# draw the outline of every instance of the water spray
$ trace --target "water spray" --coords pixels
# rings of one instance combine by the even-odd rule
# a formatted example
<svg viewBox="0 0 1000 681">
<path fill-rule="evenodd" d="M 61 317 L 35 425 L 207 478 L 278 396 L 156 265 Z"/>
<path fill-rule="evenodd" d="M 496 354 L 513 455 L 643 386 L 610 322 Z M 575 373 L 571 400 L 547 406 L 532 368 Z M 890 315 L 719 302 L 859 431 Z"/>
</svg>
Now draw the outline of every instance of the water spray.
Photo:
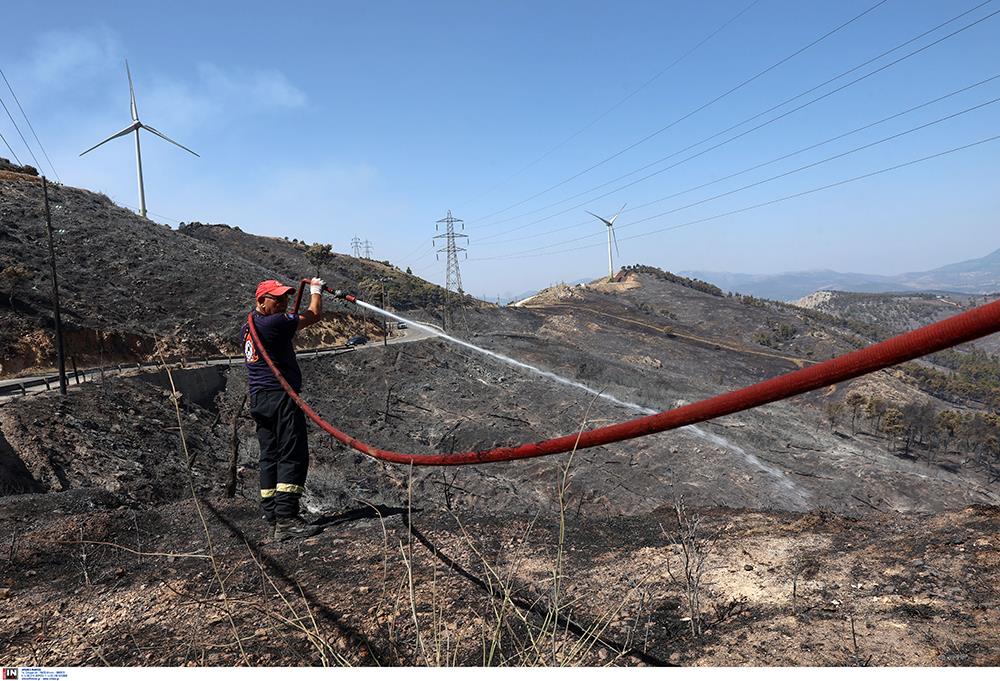
<svg viewBox="0 0 1000 681">
<path fill-rule="evenodd" d="M 996 333 L 1000 331 L 1000 299 L 901 334 L 867 347 L 806 367 L 687 405 L 621 422 L 535 442 L 462 452 L 412 453 L 381 449 L 345 433 L 321 418 L 287 381 L 266 350 L 256 330 L 253 311 L 247 314 L 247 325 L 261 358 L 265 361 L 286 393 L 317 426 L 348 447 L 381 461 L 418 466 L 461 466 L 520 460 L 569 452 L 628 440 L 704 422 L 751 409 L 840 383 Z M 346 301 L 349 294 L 339 294 Z"/>
<path fill-rule="evenodd" d="M 531 372 L 562 384 L 582 390 L 590 394 L 641 414 L 654 414 L 658 411 L 624 400 L 548 371 L 535 367 L 502 354 L 478 346 L 450 335 L 437 328 L 406 318 L 359 299 L 355 295 L 339 290 L 334 290 L 324 286 L 324 290 L 336 298 L 344 300 L 394 320 L 424 331 L 445 340 L 456 344 L 478 353 L 486 355 L 505 363 Z M 302 279 L 292 312 L 298 312 L 305 284 L 310 281 Z"/>
<path fill-rule="evenodd" d="M 361 300 L 349 293 L 324 287 L 325 290 L 336 298 L 355 304 L 376 313 L 403 323 L 478 353 L 483 354 L 510 365 L 525 370 L 567 386 L 581 390 L 598 398 L 626 408 L 634 412 L 646 415 L 658 414 L 657 410 L 617 398 L 615 396 L 540 368 L 530 365 L 497 352 L 485 349 L 450 335 L 437 328 L 404 317 Z M 778 480 L 780 485 L 795 493 L 802 494 L 783 472 L 760 461 L 757 457 L 735 444 L 720 436 L 693 425 L 688 425 L 681 428 L 696 438 L 712 443 L 740 456 L 753 467 Z M 300 286 L 294 310 L 297 312 L 305 283 L 309 280 L 304 280 Z"/>
</svg>

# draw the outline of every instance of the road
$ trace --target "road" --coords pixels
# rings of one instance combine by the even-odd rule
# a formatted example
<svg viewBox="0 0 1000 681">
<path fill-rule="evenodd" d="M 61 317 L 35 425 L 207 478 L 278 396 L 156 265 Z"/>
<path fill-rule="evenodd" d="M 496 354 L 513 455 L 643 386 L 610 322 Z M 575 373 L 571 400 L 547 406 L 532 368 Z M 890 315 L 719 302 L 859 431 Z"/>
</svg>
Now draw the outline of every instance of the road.
<svg viewBox="0 0 1000 681">
<path fill-rule="evenodd" d="M 90 382 L 102 376 L 134 375 L 139 372 L 162 370 L 163 364 L 159 362 L 136 363 L 129 364 L 116 364 L 98 368 L 79 369 L 75 378 L 71 372 L 67 373 L 68 389 L 72 390 L 86 382 Z M 59 383 L 58 373 L 48 374 L 0 381 L 0 403 L 16 397 L 42 392 L 52 389 L 58 389 Z M 352 347 L 344 346 L 336 346 L 319 350 L 302 350 L 297 353 L 298 358 L 305 359 L 383 347 L 382 339 L 378 338 L 364 345 Z M 242 364 L 243 359 L 241 355 L 180 363 L 173 363 L 168 365 L 173 371 L 220 365 Z M 409 328 L 404 331 L 396 331 L 402 335 L 390 337 L 388 341 L 389 345 L 425 340 L 434 335 L 419 328 Z"/>
</svg>

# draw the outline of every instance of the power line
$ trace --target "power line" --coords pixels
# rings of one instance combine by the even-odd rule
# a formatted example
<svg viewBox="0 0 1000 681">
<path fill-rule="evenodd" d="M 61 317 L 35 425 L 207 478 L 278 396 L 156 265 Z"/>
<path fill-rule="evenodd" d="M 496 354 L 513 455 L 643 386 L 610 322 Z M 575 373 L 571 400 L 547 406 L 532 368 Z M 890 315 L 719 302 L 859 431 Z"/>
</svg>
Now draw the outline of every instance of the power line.
<svg viewBox="0 0 1000 681">
<path fill-rule="evenodd" d="M 26 141 L 17 124 L 14 118 L 7 107 L 2 98 L 0 98 L 0 103 L 14 126 L 15 129 L 32 158 L 35 162 L 37 168 L 41 170 L 41 165 L 35 156 L 33 151 Z"/>
<path fill-rule="evenodd" d="M 420 253 L 420 255 L 415 258 L 411 258 L 407 259 L 406 263 L 412 266 L 422 261 L 435 253 L 435 245 L 432 241 L 430 246 L 423 249 L 419 249 L 413 253 Z"/>
<path fill-rule="evenodd" d="M 139 212 L 138 208 L 126 202 L 120 202 L 112 197 L 108 196 L 116 207 L 126 208 L 135 213 Z M 172 217 L 152 212 L 153 211 L 147 211 L 149 215 L 158 217 L 168 222 L 173 222 L 179 225 L 182 221 Z"/>
<path fill-rule="evenodd" d="M 775 158 L 727 175 L 635 206 L 627 212 L 631 212 L 719 183 L 775 163 L 874 127 L 926 107 L 940 102 L 996 80 L 1000 77 L 1000 73 L 990 77 L 927 101 L 881 119 L 816 143 L 798 149 Z M 497 241 L 495 236 L 485 239 L 492 245 L 514 242 L 529 238 L 534 239 L 591 223 L 587 220 L 558 228 L 534 233 L 530 236 L 518 237 Z"/>
<path fill-rule="evenodd" d="M 890 172 L 989 143 L 1000 139 L 1000 134 L 916 159 L 811 189 L 795 193 L 768 201 L 721 213 L 708 217 L 677 224 L 626 237 L 620 241 L 627 241 L 707 222 L 765 207 L 869 178 Z M 485 260 L 516 259 L 528 257 L 541 257 L 566 253 L 602 246 L 604 243 L 595 243 L 546 253 L 524 254 L 514 254 L 473 259 L 479 261 Z"/>
<path fill-rule="evenodd" d="M 421 241 L 417 247 L 413 249 L 403 258 L 397 259 L 399 263 L 411 264 L 415 261 L 410 260 L 419 253 L 423 254 L 416 260 L 421 259 L 434 251 L 427 248 L 433 249 L 433 241 L 429 247 L 425 242 Z"/>
<path fill-rule="evenodd" d="M 524 229 L 588 204 L 658 175 L 714 150 L 835 94 L 922 52 L 998 14 L 998 10 L 908 53 L 874 70 L 757 125 L 661 169 L 593 198 L 548 216 L 540 218 L 521 226 L 491 235 L 487 240 Z M 872 58 L 782 102 L 741 121 L 723 130 L 634 170 L 582 192 L 514 217 L 500 220 L 490 224 L 498 224 L 530 215 L 586 195 L 665 161 L 735 129 L 876 61 L 966 15 L 993 1 L 986 1 Z"/>
<path fill-rule="evenodd" d="M 541 161 L 590 128 L 676 66 L 721 32 L 760 2 L 760 0 L 754 0 L 746 6 L 660 71 L 640 85 L 588 123 L 500 182 L 466 202 L 472 201 L 488 194 L 507 183 Z"/>
<path fill-rule="evenodd" d="M 0 133 L 0 140 L 2 140 L 10 152 L 13 158 L 18 165 L 23 165 L 22 163 L 2 133 Z"/>
<path fill-rule="evenodd" d="M 599 167 L 647 141 L 714 104 L 797 56 L 868 14 L 887 2 L 889 0 L 878 0 L 875 4 L 801 48 L 728 90 L 657 130 L 649 134 L 612 155 L 560 182 L 532 195 L 525 199 L 480 218 L 476 222 L 484 220 L 516 207 L 547 193 Z"/>
<path fill-rule="evenodd" d="M 985 107 L 1000 101 L 1000 96 L 988 101 L 892 135 L 799 167 L 722 193 L 626 224 L 623 229 L 690 208 L 752 188 L 820 165 L 873 147 L 909 134 Z M 597 236 L 597 232 L 525 251 L 529 252 L 580 241 Z"/>
<path fill-rule="evenodd" d="M 56 177 L 57 181 L 61 182 L 59 175 L 40 140 L 31 123 L 10 83 L 0 68 L 0 75 L 3 79 L 11 93 L 23 117 L 42 152 Z"/>
<path fill-rule="evenodd" d="M 499 224 L 530 215 L 586 195 L 665 161 L 735 129 L 868 65 L 986 5 L 993 1 L 986 0 L 978 5 L 896 46 L 821 83 L 722 130 L 630 172 L 561 200 L 510 218 L 499 220 L 483 226 Z M 783 118 L 881 72 L 986 20 L 997 14 L 998 10 L 868 73 L 758 125 L 678 162 L 605 194 L 559 212 L 494 236 L 520 230 L 552 218 L 640 182 L 718 148 Z"/>
</svg>

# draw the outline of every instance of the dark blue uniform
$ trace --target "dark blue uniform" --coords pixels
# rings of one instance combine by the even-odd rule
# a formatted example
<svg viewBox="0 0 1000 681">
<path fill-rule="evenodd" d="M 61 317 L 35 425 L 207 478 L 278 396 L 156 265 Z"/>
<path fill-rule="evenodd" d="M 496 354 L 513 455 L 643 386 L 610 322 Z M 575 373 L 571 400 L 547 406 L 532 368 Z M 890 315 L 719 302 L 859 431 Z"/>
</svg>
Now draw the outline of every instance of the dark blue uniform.
<svg viewBox="0 0 1000 681">
<path fill-rule="evenodd" d="M 304 490 L 308 466 L 307 433 L 304 414 L 282 387 L 271 369 L 257 351 L 248 324 L 244 323 L 242 337 L 250 396 L 250 412 L 256 424 L 260 450 L 260 483 L 262 508 L 269 521 L 296 516 L 299 511 L 299 499 Z M 282 313 L 263 315 L 254 310 L 253 315 L 254 325 L 260 339 L 275 365 L 296 392 L 301 391 L 302 379 L 292 342 L 298 327 L 299 315 Z"/>
</svg>

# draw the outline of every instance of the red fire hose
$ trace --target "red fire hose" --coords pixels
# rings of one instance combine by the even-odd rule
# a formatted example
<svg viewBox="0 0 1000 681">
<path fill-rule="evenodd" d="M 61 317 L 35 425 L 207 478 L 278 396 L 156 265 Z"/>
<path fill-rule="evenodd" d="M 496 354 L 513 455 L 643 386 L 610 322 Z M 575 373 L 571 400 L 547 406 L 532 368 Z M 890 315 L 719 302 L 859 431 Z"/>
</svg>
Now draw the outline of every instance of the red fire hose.
<svg viewBox="0 0 1000 681">
<path fill-rule="evenodd" d="M 412 454 L 379 449 L 342 432 L 318 416 L 291 387 L 274 364 L 258 337 L 251 313 L 248 317 L 248 325 L 257 349 L 286 391 L 313 422 L 342 443 L 374 458 L 395 463 L 429 466 L 479 464 L 531 458 L 613 443 L 694 424 L 749 409 L 838 383 L 1000 331 L 1000 300 L 998 300 L 851 353 L 743 388 L 682 407 L 604 427 L 529 444 L 485 450 L 446 454 Z M 302 281 L 296 301 L 297 307 L 307 280 Z"/>
</svg>

